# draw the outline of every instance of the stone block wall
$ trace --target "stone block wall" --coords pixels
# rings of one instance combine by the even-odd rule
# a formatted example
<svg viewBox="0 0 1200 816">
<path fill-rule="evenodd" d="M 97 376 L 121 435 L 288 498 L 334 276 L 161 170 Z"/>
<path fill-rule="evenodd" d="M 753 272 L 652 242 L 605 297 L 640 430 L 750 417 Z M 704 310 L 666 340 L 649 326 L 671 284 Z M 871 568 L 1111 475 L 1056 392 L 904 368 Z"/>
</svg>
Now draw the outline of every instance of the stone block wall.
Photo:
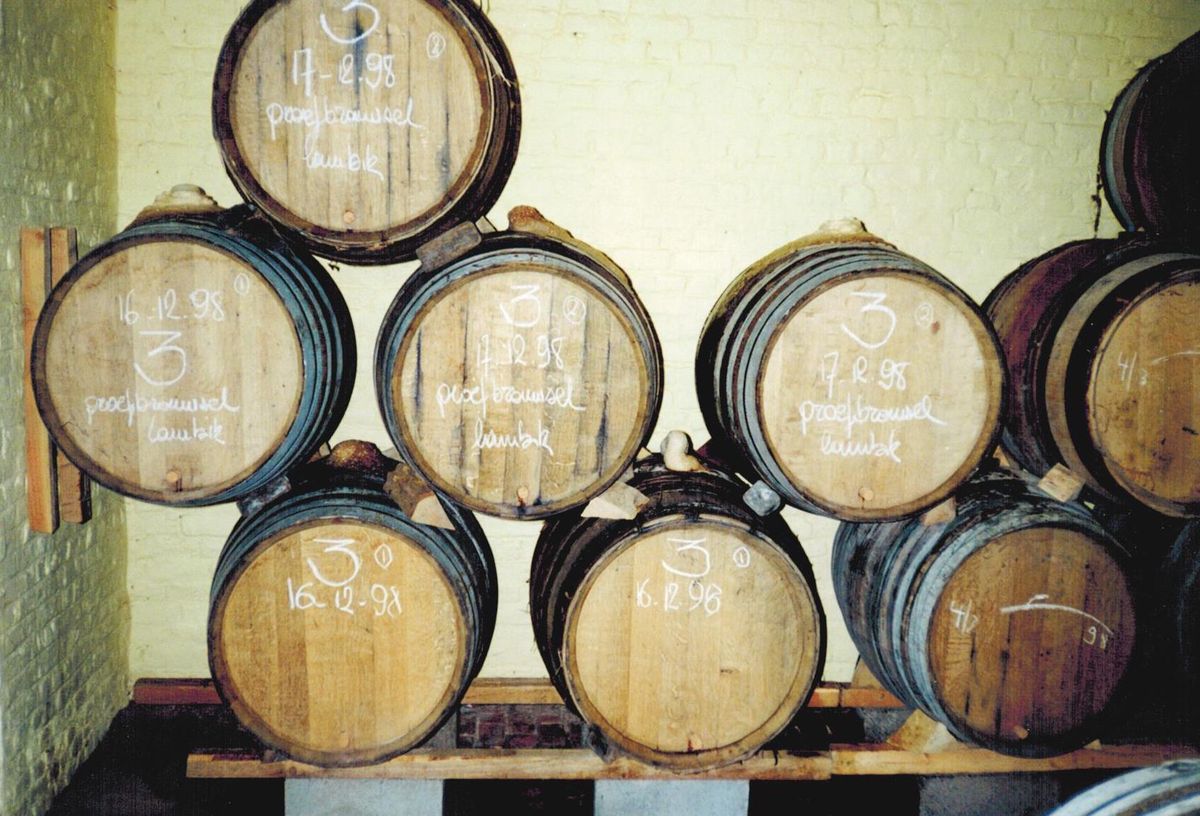
<svg viewBox="0 0 1200 816">
<path fill-rule="evenodd" d="M 23 366 L 19 236 L 21 226 L 77 226 L 81 252 L 109 237 L 114 230 L 117 199 L 113 53 L 116 13 L 111 3 L 94 0 L 5 0 L 0 6 L 0 49 L 5 61 L 0 77 L 0 344 L 0 500 L 0 815 L 25 816 L 42 812 L 79 763 L 90 753 L 127 697 L 129 608 L 125 580 L 126 549 L 123 500 L 97 490 L 94 521 L 83 527 L 65 525 L 54 535 L 31 534 L 26 518 L 26 476 L 21 392 Z"/>
</svg>

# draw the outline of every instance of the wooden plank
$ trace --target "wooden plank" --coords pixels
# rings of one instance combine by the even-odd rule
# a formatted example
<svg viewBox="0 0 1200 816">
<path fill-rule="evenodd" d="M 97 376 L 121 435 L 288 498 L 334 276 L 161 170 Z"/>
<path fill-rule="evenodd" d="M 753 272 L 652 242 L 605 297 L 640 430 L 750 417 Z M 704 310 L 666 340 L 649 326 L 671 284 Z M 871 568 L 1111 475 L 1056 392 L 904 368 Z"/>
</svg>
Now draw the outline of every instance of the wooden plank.
<svg viewBox="0 0 1200 816">
<path fill-rule="evenodd" d="M 66 457 L 59 449 L 56 453 L 57 481 L 57 503 L 60 520 L 67 523 L 82 524 L 90 520 L 92 516 L 91 480 Z M 77 233 L 75 228 L 59 228 L 49 229 L 50 247 L 50 283 L 53 287 L 64 277 L 77 260 Z"/>
<path fill-rule="evenodd" d="M 683 779 L 827 780 L 831 777 L 832 761 L 827 753 L 802 754 L 761 752 L 741 762 L 699 773 L 682 774 L 622 757 L 606 761 L 589 749 L 462 749 L 458 750 L 415 751 L 374 766 L 343 768 L 323 768 L 288 760 L 264 762 L 260 755 L 252 753 L 194 753 L 188 757 L 187 774 L 188 778 L 255 779 L 324 778 L 365 779 L 543 779 L 549 780 L 640 779 L 662 780 Z"/>
<path fill-rule="evenodd" d="M 478 678 L 468 689 L 463 700 L 464 704 L 477 705 L 494 704 L 561 705 L 563 701 L 557 691 L 548 679 L 534 678 Z"/>
<path fill-rule="evenodd" d="M 679 779 L 824 780 L 837 776 L 1033 773 L 1096 769 L 1115 770 L 1145 766 L 1173 760 L 1200 757 L 1197 749 L 1176 745 L 1134 745 L 1087 748 L 1056 757 L 1035 760 L 1008 756 L 977 748 L 964 748 L 931 754 L 896 750 L 879 745 L 834 745 L 829 752 L 798 753 L 762 751 L 739 763 L 695 774 L 681 774 L 622 757 L 607 762 L 589 749 L 472 749 L 415 751 L 378 765 L 350 768 L 323 768 L 289 760 L 265 761 L 258 752 L 193 753 L 187 760 L 188 778 L 257 779 L 308 778 L 411 779 Z"/>
<path fill-rule="evenodd" d="M 479 678 L 468 688 L 462 704 L 485 705 L 517 704 L 524 705 L 562 705 L 562 699 L 547 679 Z M 142 678 L 135 682 L 132 699 L 135 704 L 156 705 L 220 705 L 222 701 L 211 678 Z"/>
<path fill-rule="evenodd" d="M 834 775 L 930 775 L 1044 772 L 1095 769 L 1121 769 L 1152 765 L 1171 760 L 1200 757 L 1196 749 L 1179 745 L 1109 745 L 1098 749 L 1086 748 L 1059 756 L 1041 759 L 1028 759 L 999 754 L 985 749 L 965 747 L 931 753 L 896 750 L 882 745 L 832 745 L 830 751 Z"/>
<path fill-rule="evenodd" d="M 812 708 L 838 708 L 841 704 L 842 689 L 832 686 L 823 685 L 815 687 L 805 707 Z"/>
<path fill-rule="evenodd" d="M 473 705 L 562 705 L 562 699 L 547 678 L 479 678 L 468 688 L 462 704 Z M 222 702 L 210 678 L 141 678 L 135 682 L 132 699 L 134 703 L 148 705 L 218 705 Z M 904 708 L 903 704 L 888 692 L 877 689 L 847 688 L 840 684 L 822 684 L 815 688 L 807 704 L 808 708 Z"/>
<path fill-rule="evenodd" d="M 856 688 L 852 687 L 842 690 L 840 697 L 840 706 L 846 708 L 882 709 L 887 708 L 905 708 L 905 704 L 889 692 L 883 689 L 863 688 Z"/>
<path fill-rule="evenodd" d="M 142 705 L 219 705 L 223 703 L 211 679 L 189 678 L 141 678 L 135 682 L 132 697 L 132 703 Z"/>
<path fill-rule="evenodd" d="M 54 533 L 59 523 L 56 492 L 55 453 L 49 435 L 40 418 L 33 390 L 31 357 L 37 320 L 50 288 L 46 230 L 39 228 L 22 228 L 20 235 L 22 311 L 24 336 L 23 396 L 27 482 L 27 511 L 31 531 L 42 533 Z"/>
</svg>

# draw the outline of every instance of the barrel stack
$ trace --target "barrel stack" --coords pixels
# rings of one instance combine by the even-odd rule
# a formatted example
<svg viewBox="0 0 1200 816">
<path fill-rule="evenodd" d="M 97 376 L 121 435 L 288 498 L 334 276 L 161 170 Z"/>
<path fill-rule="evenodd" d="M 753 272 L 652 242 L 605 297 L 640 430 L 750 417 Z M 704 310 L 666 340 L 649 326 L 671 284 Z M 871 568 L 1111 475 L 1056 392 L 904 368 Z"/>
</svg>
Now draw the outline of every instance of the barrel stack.
<svg viewBox="0 0 1200 816">
<path fill-rule="evenodd" d="M 1200 262 L 1194 229 L 1199 225 L 1196 147 L 1200 143 L 1189 95 L 1200 75 L 1200 35 L 1194 35 L 1140 69 L 1116 98 L 1105 123 L 1098 170 L 1111 208 L 1125 232 L 1114 239 L 1093 238 L 1068 242 L 1022 265 L 998 284 L 984 303 L 1006 352 L 1010 389 L 1004 440 L 1006 450 L 1021 467 L 1040 477 L 1054 466 L 1065 466 L 1086 489 L 1088 499 L 1142 506 L 1158 514 L 1187 518 L 1200 511 L 1200 471 L 1195 468 L 1199 393 L 1193 382 L 1197 349 L 1197 272 Z"/>
<path fill-rule="evenodd" d="M 98 482 L 136 499 L 179 506 L 238 501 L 242 511 L 214 571 L 208 623 L 209 662 L 218 690 L 245 728 L 274 750 L 317 766 L 378 763 L 421 744 L 447 720 L 482 667 L 495 625 L 497 578 L 490 547 L 472 513 L 544 522 L 530 566 L 530 615 L 538 650 L 563 701 L 595 728 L 608 757 L 620 753 L 678 772 L 699 772 L 745 759 L 779 734 L 803 707 L 823 669 L 827 629 L 811 565 L 779 505 L 839 518 L 832 570 L 839 605 L 863 661 L 889 691 L 974 745 L 1024 757 L 1060 754 L 1101 735 L 1127 684 L 1142 628 L 1135 561 L 1083 503 L 1047 497 L 1035 479 L 1064 465 L 1084 484 L 1088 501 L 1132 502 L 1180 519 L 1200 516 L 1200 428 L 1194 358 L 1200 357 L 1195 125 L 1176 102 L 1195 81 L 1198 37 L 1141 70 L 1115 103 L 1103 136 L 1102 178 L 1118 220 L 1139 234 L 1070 243 L 1021 266 L 980 307 L 945 275 L 847 219 L 762 257 L 733 280 L 711 311 L 696 348 L 695 383 L 711 443 L 697 456 L 670 445 L 659 457 L 644 452 L 664 398 L 663 356 L 650 315 L 620 265 L 527 206 L 513 209 L 504 231 L 487 222 L 514 166 L 522 113 L 515 69 L 502 39 L 472 0 L 251 0 L 229 29 L 213 79 L 213 131 L 225 170 L 246 203 L 228 210 L 182 186 L 76 265 L 52 293 L 36 329 L 33 375 L 39 409 L 58 447 Z M 346 264 L 420 263 L 396 293 L 374 345 L 376 399 L 395 457 L 360 442 L 317 453 L 337 429 L 353 388 L 356 350 L 348 307 L 317 256 Z M 1169 551 L 1179 622 L 1170 632 L 1190 677 L 1197 674 L 1195 521 Z M 1002 429 L 1013 472 L 989 465 Z"/>
</svg>

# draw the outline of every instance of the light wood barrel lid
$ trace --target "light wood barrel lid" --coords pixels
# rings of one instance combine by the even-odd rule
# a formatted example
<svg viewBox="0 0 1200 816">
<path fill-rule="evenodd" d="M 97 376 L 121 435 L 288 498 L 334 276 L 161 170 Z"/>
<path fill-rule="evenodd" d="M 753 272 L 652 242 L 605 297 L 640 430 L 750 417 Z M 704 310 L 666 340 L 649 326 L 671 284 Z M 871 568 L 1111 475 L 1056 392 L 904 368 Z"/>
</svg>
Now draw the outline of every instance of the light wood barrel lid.
<svg viewBox="0 0 1200 816">
<path fill-rule="evenodd" d="M 657 405 L 651 397 L 651 372 L 630 320 L 610 298 L 584 280 L 514 258 L 497 271 L 476 271 L 446 286 L 415 317 L 399 348 L 389 389 L 401 438 L 419 470 L 445 493 L 474 510 L 499 516 L 537 518 L 580 503 L 619 476 L 639 449 Z"/>
<path fill-rule="evenodd" d="M 43 416 L 64 451 L 100 482 L 127 495 L 155 501 L 179 502 L 210 496 L 247 478 L 272 454 L 296 419 L 306 370 L 296 326 L 278 293 L 247 261 L 199 242 L 171 237 L 129 244 L 99 258 L 68 286 L 58 288 L 47 308 L 54 311 L 45 338 L 39 386 Z"/>
<path fill-rule="evenodd" d="M 508 59 L 487 21 L 470 3 L 457 0 L 375 0 L 336 4 L 318 0 L 259 0 L 248 7 L 225 43 L 214 96 L 214 126 L 230 176 L 243 193 L 275 220 L 303 234 L 317 253 L 367 262 L 394 261 L 402 241 L 405 257 L 462 203 L 469 211 L 449 220 L 474 220 L 493 202 L 515 156 L 516 89 Z"/>
<path fill-rule="evenodd" d="M 1099 542 L 1078 531 L 1043 525 L 1000 535 L 970 555 L 946 582 L 933 611 L 928 638 L 930 669 L 940 702 L 955 723 L 983 739 L 1016 745 L 1023 742 L 1055 744 L 1096 718 L 1108 707 L 1128 666 L 1135 643 L 1135 621 L 1130 586 L 1121 566 Z"/>
<path fill-rule="evenodd" d="M 819 507 L 840 517 L 860 520 L 909 514 L 948 495 L 982 459 L 997 429 L 1001 406 L 1002 361 L 984 320 L 948 290 L 916 275 L 865 272 L 836 278 L 823 286 L 791 312 L 770 341 L 756 398 L 766 442 L 785 477 Z"/>
<path fill-rule="evenodd" d="M 1114 479 L 1133 496 L 1156 511 L 1172 515 L 1193 515 L 1200 506 L 1200 387 L 1200 283 L 1189 279 L 1150 289 L 1124 309 L 1106 331 L 1094 358 L 1086 398 L 1088 426 L 1095 446 Z"/>
<path fill-rule="evenodd" d="M 429 734 L 464 686 L 466 631 L 461 602 L 446 575 L 428 551 L 396 531 L 364 523 L 324 520 L 296 525 L 259 544 L 247 555 L 245 568 L 234 573 L 219 591 L 210 622 L 210 648 L 215 678 L 240 721 L 265 742 L 299 760 L 324 765 L 368 764 L 407 750 Z"/>
<path fill-rule="evenodd" d="M 810 694 L 823 650 L 820 616 L 813 590 L 794 564 L 773 545 L 732 520 L 703 515 L 698 521 L 671 516 L 604 555 L 590 570 L 570 606 L 563 646 L 565 671 L 571 695 L 581 714 L 624 750 L 646 760 L 687 771 L 732 762 L 754 750 L 784 727 Z"/>
</svg>

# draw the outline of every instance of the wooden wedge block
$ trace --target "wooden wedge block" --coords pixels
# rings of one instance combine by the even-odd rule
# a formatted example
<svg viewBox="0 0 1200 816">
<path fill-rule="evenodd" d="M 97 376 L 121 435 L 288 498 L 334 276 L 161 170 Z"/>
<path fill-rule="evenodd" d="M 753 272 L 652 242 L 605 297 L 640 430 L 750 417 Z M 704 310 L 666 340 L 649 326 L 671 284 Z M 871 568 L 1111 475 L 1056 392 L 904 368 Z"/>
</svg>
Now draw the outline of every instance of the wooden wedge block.
<svg viewBox="0 0 1200 816">
<path fill-rule="evenodd" d="M 416 523 L 444 529 L 454 529 L 454 525 L 448 517 L 443 506 L 430 486 L 413 472 L 406 463 L 399 463 L 388 475 L 384 485 L 384 490 L 408 517 Z"/>
<path fill-rule="evenodd" d="M 922 712 L 914 711 L 899 729 L 886 740 L 887 744 L 899 749 L 916 753 L 934 753 L 951 749 L 959 746 L 958 742 L 948 731 L 942 723 L 934 721 Z"/>
<path fill-rule="evenodd" d="M 632 520 L 641 509 L 650 499 L 636 489 L 623 482 L 617 482 L 606 491 L 589 502 L 582 512 L 582 517 L 618 520 Z"/>
<path fill-rule="evenodd" d="M 1063 502 L 1073 501 L 1079 496 L 1084 486 L 1084 481 L 1062 464 L 1056 464 L 1038 483 L 1039 489 L 1056 499 Z"/>
<path fill-rule="evenodd" d="M 953 496 L 936 505 L 931 508 L 922 515 L 921 520 L 922 525 L 928 527 L 933 526 L 951 521 L 955 518 L 957 510 L 956 502 Z"/>
<path fill-rule="evenodd" d="M 859 658 L 856 663 L 850 685 L 851 688 L 859 688 L 882 689 L 883 687 L 879 680 L 872 673 L 863 660 Z"/>
</svg>

